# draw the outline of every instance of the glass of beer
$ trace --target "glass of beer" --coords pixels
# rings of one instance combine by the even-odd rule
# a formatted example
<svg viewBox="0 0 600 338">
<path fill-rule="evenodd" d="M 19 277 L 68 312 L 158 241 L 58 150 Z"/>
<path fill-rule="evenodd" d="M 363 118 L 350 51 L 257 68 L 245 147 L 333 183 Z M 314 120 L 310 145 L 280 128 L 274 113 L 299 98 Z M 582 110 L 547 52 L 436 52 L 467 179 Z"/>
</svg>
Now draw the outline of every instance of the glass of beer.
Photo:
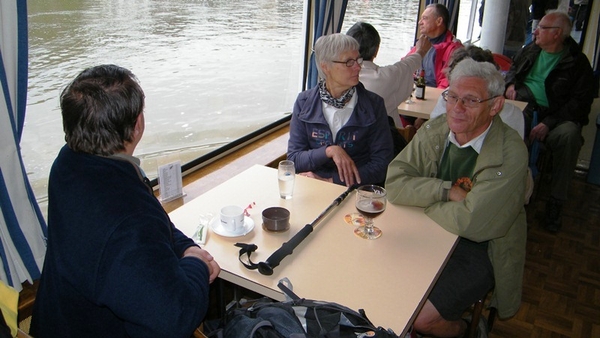
<svg viewBox="0 0 600 338">
<path fill-rule="evenodd" d="M 380 186 L 374 185 L 364 185 L 357 188 L 357 192 L 355 206 L 358 211 L 364 216 L 365 225 L 361 227 L 357 227 L 354 231 L 355 234 L 360 237 L 366 239 L 375 239 L 380 237 L 382 233 L 380 229 L 374 226 L 373 219 L 382 214 L 386 207 L 386 190 Z"/>
</svg>

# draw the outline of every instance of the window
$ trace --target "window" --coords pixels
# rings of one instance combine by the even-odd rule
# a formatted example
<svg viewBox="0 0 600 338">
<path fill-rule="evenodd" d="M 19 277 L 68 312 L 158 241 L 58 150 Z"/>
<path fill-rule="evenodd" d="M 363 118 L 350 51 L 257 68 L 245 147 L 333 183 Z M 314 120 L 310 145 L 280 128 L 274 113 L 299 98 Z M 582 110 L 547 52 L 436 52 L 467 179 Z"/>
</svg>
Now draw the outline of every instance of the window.
<svg viewBox="0 0 600 338">
<path fill-rule="evenodd" d="M 65 142 L 59 106 L 59 93 L 84 68 L 104 63 L 113 63 L 130 69 L 139 79 L 146 95 L 146 131 L 134 154 L 141 159 L 143 168 L 150 178 L 156 177 L 157 165 L 179 160 L 184 164 L 250 133 L 289 116 L 300 87 L 302 57 L 302 17 L 303 5 L 302 1 L 236 0 L 192 1 L 134 1 L 112 0 L 89 2 L 63 0 L 55 1 L 34 0 L 28 2 L 29 46 L 29 81 L 26 123 L 21 144 L 23 157 L 30 180 L 39 202 L 43 203 L 47 192 L 47 180 L 52 162 Z"/>
<path fill-rule="evenodd" d="M 41 206 L 45 204 L 50 166 L 64 142 L 59 102 L 60 91 L 84 68 L 105 63 L 113 63 L 130 69 L 139 79 L 146 95 L 146 131 L 134 154 L 142 160 L 142 167 L 151 179 L 156 178 L 158 165 L 180 160 L 183 166 L 250 134 L 288 119 L 302 82 L 303 48 L 303 1 L 238 0 L 182 0 L 160 1 L 136 0 L 75 1 L 63 0 L 52 1 L 30 0 L 28 4 L 29 46 L 29 80 L 27 113 L 21 145 L 23 158 L 31 184 Z M 366 21 L 376 26 L 382 37 L 381 51 L 376 61 L 382 65 L 392 63 L 405 55 L 413 44 L 418 14 L 418 1 L 374 1 L 350 0 L 342 33 L 358 20 Z"/>
<path fill-rule="evenodd" d="M 392 64 L 398 61 L 408 53 L 414 44 L 415 33 L 419 16 L 419 0 L 413 0 L 408 1 L 404 0 L 371 1 L 349 0 L 346 13 L 341 33 L 345 33 L 354 24 L 359 21 L 366 22 L 374 26 L 377 30 L 381 38 L 381 45 L 377 56 L 373 62 L 381 66 Z"/>
</svg>

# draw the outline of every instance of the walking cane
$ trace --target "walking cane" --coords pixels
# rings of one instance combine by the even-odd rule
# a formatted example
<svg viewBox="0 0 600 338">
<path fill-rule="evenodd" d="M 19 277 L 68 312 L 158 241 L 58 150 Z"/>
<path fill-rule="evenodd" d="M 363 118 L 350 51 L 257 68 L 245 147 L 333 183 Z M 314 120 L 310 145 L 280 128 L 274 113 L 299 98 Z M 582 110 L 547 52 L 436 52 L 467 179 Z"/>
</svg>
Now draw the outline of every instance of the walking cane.
<svg viewBox="0 0 600 338">
<path fill-rule="evenodd" d="M 265 262 L 261 262 L 257 264 L 252 262 L 250 257 L 252 253 L 259 248 L 255 244 L 237 243 L 234 245 L 241 248 L 239 252 L 239 260 L 245 267 L 252 270 L 257 269 L 263 275 L 273 275 L 273 269 L 278 266 L 285 257 L 293 253 L 293 251 L 314 229 L 319 222 L 334 208 L 340 204 L 356 186 L 354 185 L 348 188 L 345 192 L 340 195 L 311 223 L 306 225 L 287 242 L 284 242 L 281 247 L 274 252 Z M 248 263 L 244 262 L 241 257 L 246 254 L 248 259 Z"/>
</svg>

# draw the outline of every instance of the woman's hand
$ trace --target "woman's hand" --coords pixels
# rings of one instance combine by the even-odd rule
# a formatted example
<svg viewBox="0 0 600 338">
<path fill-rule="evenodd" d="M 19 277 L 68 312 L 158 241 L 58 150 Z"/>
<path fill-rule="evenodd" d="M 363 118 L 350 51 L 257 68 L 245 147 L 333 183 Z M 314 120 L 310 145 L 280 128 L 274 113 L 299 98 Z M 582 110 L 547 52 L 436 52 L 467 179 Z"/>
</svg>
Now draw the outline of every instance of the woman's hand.
<svg viewBox="0 0 600 338">
<path fill-rule="evenodd" d="M 182 257 L 195 257 L 203 261 L 207 266 L 209 270 L 209 283 L 213 282 L 219 274 L 221 269 L 217 262 L 214 259 L 212 255 L 205 250 L 195 245 L 187 248 L 184 253 Z"/>
<path fill-rule="evenodd" d="M 336 145 L 326 147 L 326 153 L 327 157 L 332 159 L 336 165 L 338 172 L 341 181 L 345 183 L 348 187 L 353 185 L 356 183 L 360 185 L 361 181 L 358 170 L 354 162 L 348 154 L 340 147 Z"/>
</svg>

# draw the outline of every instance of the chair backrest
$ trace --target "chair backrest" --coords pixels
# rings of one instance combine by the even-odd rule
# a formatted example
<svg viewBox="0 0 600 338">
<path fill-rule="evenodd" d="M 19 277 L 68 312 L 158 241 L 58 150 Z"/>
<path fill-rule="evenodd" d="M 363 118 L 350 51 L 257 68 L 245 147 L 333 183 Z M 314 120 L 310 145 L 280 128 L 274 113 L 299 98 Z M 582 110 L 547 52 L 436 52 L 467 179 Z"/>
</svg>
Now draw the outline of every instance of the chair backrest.
<svg viewBox="0 0 600 338">
<path fill-rule="evenodd" d="M 502 54 L 494 53 L 493 52 L 493 57 L 495 62 L 497 63 L 503 73 L 509 71 L 512 64 L 512 60 L 508 57 Z"/>
<path fill-rule="evenodd" d="M 404 128 L 400 127 L 397 127 L 397 129 L 400 135 L 405 139 L 407 143 L 410 142 L 416 133 L 416 129 L 414 126 L 410 125 Z"/>
</svg>

